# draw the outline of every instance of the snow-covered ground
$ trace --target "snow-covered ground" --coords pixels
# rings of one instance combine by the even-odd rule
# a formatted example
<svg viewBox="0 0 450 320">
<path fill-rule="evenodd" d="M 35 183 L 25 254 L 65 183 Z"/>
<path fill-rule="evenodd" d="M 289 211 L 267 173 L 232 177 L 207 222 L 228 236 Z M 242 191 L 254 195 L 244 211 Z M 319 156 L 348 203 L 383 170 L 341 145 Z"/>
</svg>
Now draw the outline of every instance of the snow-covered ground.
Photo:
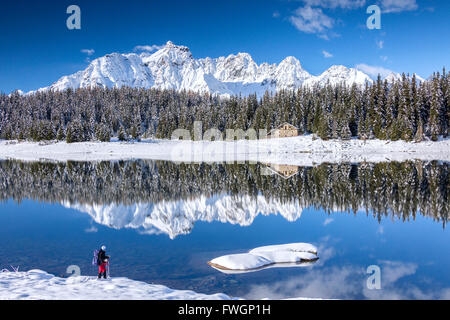
<svg viewBox="0 0 450 320">
<path fill-rule="evenodd" d="M 317 248 L 311 244 L 305 243 L 291 243 L 293 244 L 276 245 L 260 247 L 249 251 L 248 253 L 243 253 L 227 255 L 216 258 L 208 262 L 210 266 L 224 273 L 236 273 L 251 272 L 260 270 L 266 267 L 272 267 L 276 266 L 280 267 L 291 266 L 303 266 L 299 263 L 308 263 L 318 260 Z"/>
<path fill-rule="evenodd" d="M 414 159 L 450 161 L 450 139 L 442 139 L 437 142 L 428 141 L 419 143 L 399 141 L 368 140 L 364 141 L 355 139 L 345 141 L 337 140 L 324 141 L 320 139 L 314 139 L 311 135 L 288 138 L 264 140 L 243 140 L 231 142 L 219 141 L 181 141 L 159 140 L 145 140 L 141 142 L 131 143 L 111 142 L 107 143 L 95 142 L 88 142 L 69 144 L 62 142 L 43 143 L 8 141 L 0 141 L 0 159 L 14 159 L 30 161 L 48 160 L 59 161 L 93 161 L 138 159 L 165 160 L 179 162 L 244 162 L 244 161 L 303 166 L 309 166 L 327 162 L 333 163 L 340 162 L 367 162 L 402 161 Z"/>
<path fill-rule="evenodd" d="M 106 280 L 99 280 L 95 277 L 80 276 L 76 276 L 68 278 L 59 278 L 40 270 L 33 270 L 26 272 L 0 272 L 0 300 L 113 300 L 228 300 L 232 298 L 224 294 L 205 295 L 191 291 L 177 290 L 173 290 L 161 285 L 156 285 L 132 280 L 125 278 L 113 278 Z"/>
</svg>

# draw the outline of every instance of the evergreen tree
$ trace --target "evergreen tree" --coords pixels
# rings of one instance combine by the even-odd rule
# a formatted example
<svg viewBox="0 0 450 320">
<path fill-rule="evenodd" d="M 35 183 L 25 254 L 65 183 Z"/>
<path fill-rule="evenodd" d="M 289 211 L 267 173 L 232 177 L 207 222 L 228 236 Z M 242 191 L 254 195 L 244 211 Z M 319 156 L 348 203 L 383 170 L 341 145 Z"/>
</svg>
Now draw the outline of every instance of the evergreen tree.
<svg viewBox="0 0 450 320">
<path fill-rule="evenodd" d="M 0 94 L 0 139 L 51 140 L 55 139 L 75 142 L 96 140 L 107 141 L 113 136 L 138 139 L 143 135 L 169 139 L 176 128 L 184 128 L 192 132 L 194 121 L 202 121 L 204 130 L 216 128 L 222 131 L 229 129 L 265 129 L 269 131 L 284 122 L 288 122 L 298 127 L 300 134 L 314 133 L 327 139 L 331 138 L 346 139 L 352 136 L 367 139 L 375 138 L 397 140 L 409 140 L 437 139 L 439 135 L 447 136 L 450 116 L 449 110 L 450 92 L 449 77 L 444 68 L 442 75 L 435 74 L 433 79 L 419 83 L 414 75 L 410 78 L 403 74 L 401 82 L 389 83 L 378 78 L 376 82 L 362 87 L 355 84 L 348 88 L 345 84 L 305 87 L 294 90 L 281 90 L 275 93 L 267 92 L 259 101 L 256 95 L 222 98 L 215 96 L 184 91 L 149 89 L 122 88 L 106 89 L 101 88 L 40 92 L 25 96 L 14 93 L 10 95 Z"/>
<path fill-rule="evenodd" d="M 412 120 L 412 114 L 411 109 L 412 103 L 410 95 L 411 91 L 410 86 L 410 82 L 409 78 L 403 73 L 402 77 L 401 86 L 401 92 L 399 106 L 397 121 L 398 121 L 398 130 L 401 134 L 401 139 L 408 141 L 412 140 L 414 136 L 414 124 Z"/>
<path fill-rule="evenodd" d="M 431 93 L 430 118 L 428 126 L 429 134 L 433 141 L 437 141 L 438 137 L 441 132 L 440 127 L 440 112 L 442 108 L 443 101 L 442 100 L 442 94 L 439 81 L 439 75 L 434 75 L 432 79 L 431 86 Z"/>
<path fill-rule="evenodd" d="M 59 141 L 63 141 L 65 138 L 64 130 L 62 126 L 60 125 L 58 130 L 57 132 L 56 139 Z"/>
<path fill-rule="evenodd" d="M 125 141 L 127 140 L 124 128 L 122 127 L 121 126 L 119 130 L 118 137 L 119 141 Z"/>
</svg>

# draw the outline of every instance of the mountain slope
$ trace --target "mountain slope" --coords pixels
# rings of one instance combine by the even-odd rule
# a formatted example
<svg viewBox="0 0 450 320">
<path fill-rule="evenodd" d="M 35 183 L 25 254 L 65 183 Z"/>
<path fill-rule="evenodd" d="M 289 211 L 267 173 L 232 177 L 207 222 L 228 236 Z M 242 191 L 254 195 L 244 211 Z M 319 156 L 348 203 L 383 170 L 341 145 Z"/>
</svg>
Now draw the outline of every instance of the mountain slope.
<svg viewBox="0 0 450 320">
<path fill-rule="evenodd" d="M 278 64 L 256 64 L 250 55 L 246 53 L 241 53 L 227 57 L 195 59 L 188 47 L 176 45 L 169 41 L 164 47 L 154 53 L 130 54 L 113 53 L 94 60 L 85 70 L 63 77 L 49 87 L 39 90 L 64 90 L 70 88 L 115 87 L 127 86 L 137 88 L 152 88 L 182 90 L 189 90 L 202 93 L 206 92 L 223 96 L 256 94 L 261 97 L 267 90 L 273 92 L 285 89 L 296 89 L 303 85 L 311 86 L 316 84 L 325 85 L 328 81 L 334 85 L 345 81 L 349 86 L 354 83 L 361 85 L 372 81 L 366 74 L 355 69 L 342 66 L 334 66 L 318 76 L 314 76 L 304 70 L 299 60 L 294 57 L 288 57 Z"/>
<path fill-rule="evenodd" d="M 402 74 L 398 73 L 391 72 L 385 79 L 386 80 L 391 83 L 393 82 L 402 81 Z M 417 82 L 423 82 L 426 80 L 424 79 L 418 75 L 414 73 Z"/>
<path fill-rule="evenodd" d="M 332 66 L 322 74 L 318 76 L 307 79 L 304 83 L 306 85 L 313 85 L 318 84 L 322 86 L 326 85 L 328 81 L 331 85 L 336 85 L 344 82 L 350 85 L 354 83 L 361 85 L 367 82 L 372 82 L 369 76 L 362 72 L 356 69 L 352 68 L 348 68 L 344 66 Z"/>
</svg>

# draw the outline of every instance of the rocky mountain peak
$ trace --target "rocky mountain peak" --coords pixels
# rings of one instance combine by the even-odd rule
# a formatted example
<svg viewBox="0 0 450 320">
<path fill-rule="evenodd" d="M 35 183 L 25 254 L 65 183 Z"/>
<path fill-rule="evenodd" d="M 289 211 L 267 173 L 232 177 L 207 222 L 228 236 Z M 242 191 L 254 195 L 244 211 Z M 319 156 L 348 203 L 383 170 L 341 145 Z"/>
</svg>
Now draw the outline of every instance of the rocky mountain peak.
<svg viewBox="0 0 450 320">
<path fill-rule="evenodd" d="M 64 90 L 68 88 L 73 89 L 98 86 L 103 87 L 117 87 L 126 86 L 144 88 L 153 88 L 183 90 L 189 90 L 202 93 L 206 92 L 223 96 L 256 94 L 261 97 L 267 91 L 275 92 L 284 89 L 295 89 L 305 85 L 324 84 L 329 83 L 333 84 L 342 83 L 364 85 L 366 81 L 373 81 L 361 71 L 343 66 L 333 66 L 317 77 L 304 70 L 299 60 L 291 55 L 278 64 L 263 63 L 259 65 L 255 62 L 250 54 L 241 52 L 226 57 L 195 59 L 188 47 L 175 44 L 169 40 L 162 48 L 153 53 L 146 52 L 139 55 L 134 53 L 126 54 L 113 53 L 93 61 L 85 70 L 62 78 L 49 87 L 40 90 Z"/>
</svg>

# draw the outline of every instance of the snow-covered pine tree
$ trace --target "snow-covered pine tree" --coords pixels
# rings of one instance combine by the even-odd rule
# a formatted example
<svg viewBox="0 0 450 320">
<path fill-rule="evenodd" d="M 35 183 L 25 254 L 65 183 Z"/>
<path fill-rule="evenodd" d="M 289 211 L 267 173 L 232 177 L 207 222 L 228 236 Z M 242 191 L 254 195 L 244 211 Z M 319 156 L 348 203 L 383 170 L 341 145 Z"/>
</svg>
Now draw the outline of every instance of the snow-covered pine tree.
<svg viewBox="0 0 450 320">
<path fill-rule="evenodd" d="M 125 131 L 123 127 L 121 126 L 118 133 L 118 137 L 119 141 L 125 141 L 127 140 Z"/>
<path fill-rule="evenodd" d="M 406 76 L 404 72 L 402 75 L 400 97 L 398 115 L 398 129 L 401 134 L 401 139 L 408 141 L 412 140 L 414 136 L 414 124 L 412 118 L 412 103 L 410 94 L 411 92 L 410 85 L 411 87 L 409 76 L 410 75 Z"/>
<path fill-rule="evenodd" d="M 434 73 L 431 84 L 431 91 L 430 112 L 430 116 L 428 126 L 428 130 L 432 140 L 437 142 L 438 137 L 441 132 L 441 128 L 440 125 L 441 121 L 440 117 L 443 103 L 441 87 L 440 85 L 439 72 L 436 76 Z"/>
<path fill-rule="evenodd" d="M 446 70 L 444 66 L 440 80 L 440 84 L 442 95 L 442 103 L 439 116 L 440 122 L 440 134 L 444 137 L 448 137 L 448 132 L 450 125 L 449 123 L 450 119 L 450 88 L 449 75 Z"/>
</svg>

